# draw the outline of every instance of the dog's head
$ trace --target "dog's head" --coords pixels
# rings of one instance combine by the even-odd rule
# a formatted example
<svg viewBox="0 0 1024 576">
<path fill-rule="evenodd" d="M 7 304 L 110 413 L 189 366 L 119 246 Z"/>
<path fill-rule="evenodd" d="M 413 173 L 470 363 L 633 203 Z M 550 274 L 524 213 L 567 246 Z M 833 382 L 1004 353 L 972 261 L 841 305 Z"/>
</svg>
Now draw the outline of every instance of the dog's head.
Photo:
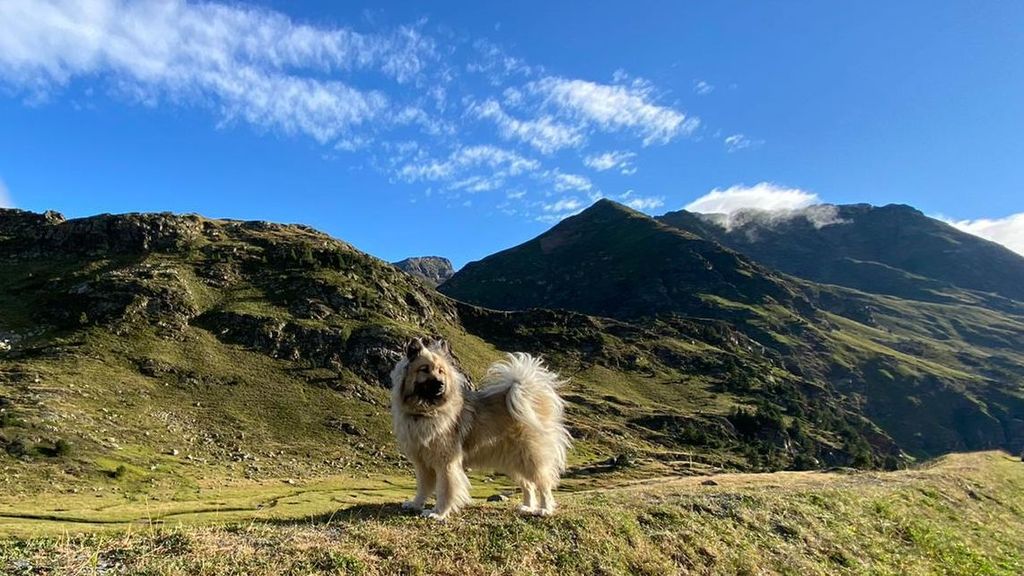
<svg viewBox="0 0 1024 576">
<path fill-rule="evenodd" d="M 398 362 L 391 374 L 393 399 L 408 413 L 424 413 L 438 409 L 457 398 L 461 398 L 463 383 L 463 379 L 454 367 L 448 344 L 442 340 L 433 340 L 426 343 L 418 338 L 408 342 L 403 359 Z"/>
</svg>

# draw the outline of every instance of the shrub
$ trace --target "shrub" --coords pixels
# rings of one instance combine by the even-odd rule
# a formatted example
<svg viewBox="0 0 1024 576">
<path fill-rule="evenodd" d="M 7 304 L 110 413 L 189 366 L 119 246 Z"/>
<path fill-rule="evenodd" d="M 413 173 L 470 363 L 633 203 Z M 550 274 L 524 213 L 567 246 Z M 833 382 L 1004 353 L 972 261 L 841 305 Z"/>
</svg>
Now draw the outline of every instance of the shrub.
<svg viewBox="0 0 1024 576">
<path fill-rule="evenodd" d="M 63 439 L 58 439 L 54 444 L 54 449 L 53 451 L 55 456 L 62 457 L 70 455 L 72 448 L 70 443 Z"/>
<path fill-rule="evenodd" d="M 17 438 L 7 443 L 5 447 L 5 451 L 12 456 L 19 457 L 30 453 L 30 445 L 23 439 Z"/>
</svg>

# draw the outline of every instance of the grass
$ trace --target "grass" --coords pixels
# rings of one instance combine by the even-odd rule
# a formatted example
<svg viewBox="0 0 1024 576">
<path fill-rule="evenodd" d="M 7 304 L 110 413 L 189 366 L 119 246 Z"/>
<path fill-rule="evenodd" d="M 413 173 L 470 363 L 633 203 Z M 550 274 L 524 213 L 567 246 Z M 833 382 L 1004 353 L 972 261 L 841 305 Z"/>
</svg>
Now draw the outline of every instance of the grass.
<svg viewBox="0 0 1024 576">
<path fill-rule="evenodd" d="M 919 469 L 882 473 L 820 473 L 726 474 L 713 477 L 717 485 L 703 486 L 704 478 L 660 478 L 601 488 L 577 483 L 561 494 L 561 511 L 551 519 L 527 519 L 514 515 L 511 502 L 475 504 L 453 520 L 439 525 L 401 513 L 396 503 L 405 486 L 380 493 L 378 500 L 352 506 L 335 501 L 327 510 L 303 510 L 302 514 L 263 511 L 242 516 L 205 517 L 175 525 L 142 523 L 111 530 L 81 533 L 81 524 L 63 523 L 64 534 L 7 538 L 0 543 L 0 569 L 10 574 L 249 574 L 559 574 L 741 574 L 1016 575 L 1024 571 L 1024 464 L 1002 452 L 951 455 Z M 306 486 L 280 502 L 312 500 L 318 492 Z"/>
</svg>

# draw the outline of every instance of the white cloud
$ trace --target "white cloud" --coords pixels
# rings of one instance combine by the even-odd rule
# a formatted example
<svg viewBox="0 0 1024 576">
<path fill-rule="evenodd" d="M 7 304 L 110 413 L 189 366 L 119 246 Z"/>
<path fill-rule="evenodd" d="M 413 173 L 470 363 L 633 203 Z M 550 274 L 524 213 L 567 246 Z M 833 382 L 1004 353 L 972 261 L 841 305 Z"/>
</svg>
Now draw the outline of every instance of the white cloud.
<svg viewBox="0 0 1024 576">
<path fill-rule="evenodd" d="M 843 223 L 836 206 L 821 203 L 817 194 L 796 188 L 786 188 L 765 181 L 753 186 L 736 185 L 724 190 L 715 189 L 685 206 L 687 211 L 709 214 L 725 214 L 725 218 L 716 221 L 728 230 L 751 225 L 771 227 L 798 218 L 804 219 L 816 228 Z"/>
<path fill-rule="evenodd" d="M 490 99 L 482 103 L 471 106 L 470 111 L 480 118 L 493 120 L 498 126 L 500 135 L 506 139 L 515 139 L 529 144 L 544 154 L 549 154 L 560 149 L 570 147 L 577 147 L 585 141 L 579 128 L 558 122 L 549 115 L 543 115 L 533 120 L 519 120 L 507 114 L 496 100 Z"/>
<path fill-rule="evenodd" d="M 550 174 L 553 181 L 555 191 L 561 192 L 570 191 L 586 191 L 592 189 L 592 182 L 587 178 L 577 174 L 563 173 L 556 170 Z"/>
<path fill-rule="evenodd" d="M 614 168 L 618 168 L 625 174 L 633 174 L 635 170 L 631 163 L 632 159 L 636 157 L 635 153 L 623 151 L 610 151 L 599 154 L 587 156 L 584 160 L 584 164 L 588 167 L 600 172 L 606 171 Z"/>
<path fill-rule="evenodd" d="M 54 0 L 6 0 L 0 3 L 0 79 L 39 98 L 81 77 L 108 79 L 115 92 L 149 104 L 165 100 L 202 104 L 221 113 L 225 121 L 242 120 L 256 126 L 309 135 L 322 143 L 340 138 L 357 126 L 389 119 L 390 99 L 378 90 L 360 90 L 336 78 L 341 73 L 368 72 L 401 84 L 414 80 L 435 56 L 434 42 L 407 26 L 386 34 L 361 34 L 345 28 L 321 28 L 298 24 L 279 12 L 218 3 L 189 3 L 182 0 L 84 0 L 77 2 Z"/>
<path fill-rule="evenodd" d="M 664 206 L 664 197 L 649 197 L 637 196 L 634 190 L 627 190 L 617 198 L 626 205 L 636 210 L 643 211 L 651 211 Z"/>
<path fill-rule="evenodd" d="M 419 160 L 405 165 L 398 172 L 400 177 L 408 182 L 423 181 L 443 181 L 450 180 L 474 168 L 486 168 L 489 178 L 504 178 L 508 176 L 516 176 L 537 170 L 540 165 L 537 161 L 526 158 L 514 152 L 489 145 L 478 145 L 461 148 L 453 152 L 445 160 Z"/>
<path fill-rule="evenodd" d="M 999 219 L 955 220 L 944 218 L 940 218 L 955 227 L 965 232 L 1000 244 L 1024 256 L 1024 213 L 1018 213 Z"/>
<path fill-rule="evenodd" d="M 576 198 L 560 199 L 553 203 L 544 204 L 542 207 L 545 212 L 556 212 L 560 213 L 564 212 L 577 210 L 583 207 L 582 202 Z"/>
<path fill-rule="evenodd" d="M 0 208 L 13 208 L 14 204 L 8 189 L 3 181 L 4 180 L 0 180 Z"/>
<path fill-rule="evenodd" d="M 507 54 L 499 45 L 484 39 L 478 39 L 472 44 L 477 56 L 466 65 L 467 72 L 484 74 L 492 86 L 499 86 L 512 76 L 516 75 L 529 76 L 542 70 L 542 68 L 528 65 L 524 60 Z"/>
<path fill-rule="evenodd" d="M 716 189 L 686 205 L 685 209 L 692 212 L 729 214 L 745 209 L 752 209 L 768 211 L 789 210 L 796 210 L 820 203 L 819 197 L 813 193 L 795 188 L 785 188 L 769 182 L 762 182 L 752 186 L 736 185 L 724 190 Z"/>
<path fill-rule="evenodd" d="M 754 140 L 741 133 L 738 133 L 725 137 L 724 142 L 727 152 L 731 153 L 745 149 L 759 147 L 764 143 L 763 140 Z"/>
<path fill-rule="evenodd" d="M 694 80 L 694 92 L 699 95 L 705 95 L 709 94 L 715 90 L 715 86 L 703 80 Z"/>
<path fill-rule="evenodd" d="M 666 143 L 678 136 L 692 133 L 699 124 L 699 119 L 689 118 L 683 113 L 673 108 L 653 103 L 653 89 L 648 83 L 637 80 L 628 85 L 615 84 L 610 85 L 575 79 L 548 76 L 528 84 L 527 88 L 530 92 L 543 98 L 546 104 L 562 114 L 607 132 L 630 130 L 642 137 L 645 145 Z"/>
<path fill-rule="evenodd" d="M 540 205 L 543 212 L 541 215 L 535 217 L 535 221 L 551 224 L 556 223 L 567 217 L 580 213 L 585 207 L 584 203 L 577 198 L 564 198 L 552 203 L 545 203 Z"/>
</svg>

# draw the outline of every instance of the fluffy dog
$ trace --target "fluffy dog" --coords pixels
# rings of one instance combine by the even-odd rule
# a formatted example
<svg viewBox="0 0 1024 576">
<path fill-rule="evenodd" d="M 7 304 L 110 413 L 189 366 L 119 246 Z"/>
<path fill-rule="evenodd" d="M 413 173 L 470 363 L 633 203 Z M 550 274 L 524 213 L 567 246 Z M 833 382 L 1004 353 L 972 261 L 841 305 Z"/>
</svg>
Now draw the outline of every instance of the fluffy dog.
<svg viewBox="0 0 1024 576">
<path fill-rule="evenodd" d="M 408 345 L 404 356 L 391 371 L 392 388 L 391 405 L 394 429 L 399 445 L 414 466 L 417 480 L 416 496 L 403 504 L 403 508 L 421 511 L 424 517 L 443 520 L 470 501 L 466 467 L 491 469 L 506 474 L 521 486 L 523 495 L 520 513 L 547 517 L 554 512 L 555 502 L 552 494 L 566 465 L 566 454 L 572 440 L 563 423 L 563 401 L 555 391 L 563 382 L 538 359 L 523 353 L 509 354 L 506 360 L 494 363 L 489 369 L 483 387 L 475 390 L 455 367 L 447 344 L 440 340 L 426 343 L 417 338 Z M 434 509 L 423 509 L 431 493 L 437 493 Z"/>
</svg>

